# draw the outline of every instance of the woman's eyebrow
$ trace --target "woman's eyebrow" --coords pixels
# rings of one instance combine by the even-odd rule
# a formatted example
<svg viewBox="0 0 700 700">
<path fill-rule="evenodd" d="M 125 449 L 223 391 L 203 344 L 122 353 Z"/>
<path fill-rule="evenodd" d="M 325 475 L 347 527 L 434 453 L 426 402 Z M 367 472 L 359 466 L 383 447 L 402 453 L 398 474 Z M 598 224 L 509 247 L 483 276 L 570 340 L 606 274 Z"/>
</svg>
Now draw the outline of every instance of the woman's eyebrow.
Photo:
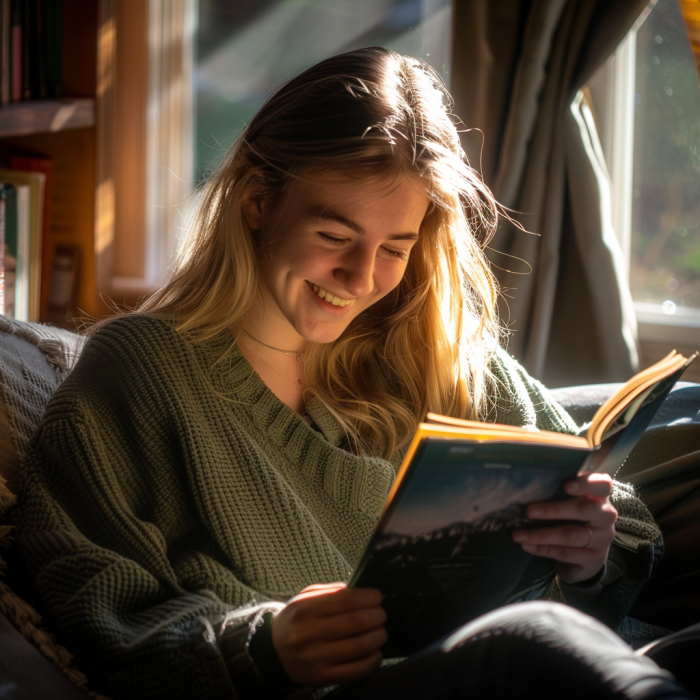
<svg viewBox="0 0 700 700">
<path fill-rule="evenodd" d="M 309 215 L 316 218 L 336 222 L 348 228 L 361 235 L 366 234 L 366 229 L 351 219 L 341 214 L 326 208 L 318 207 L 312 207 L 309 211 Z M 418 240 L 419 236 L 417 233 L 409 232 L 395 234 L 388 236 L 388 240 Z"/>
</svg>

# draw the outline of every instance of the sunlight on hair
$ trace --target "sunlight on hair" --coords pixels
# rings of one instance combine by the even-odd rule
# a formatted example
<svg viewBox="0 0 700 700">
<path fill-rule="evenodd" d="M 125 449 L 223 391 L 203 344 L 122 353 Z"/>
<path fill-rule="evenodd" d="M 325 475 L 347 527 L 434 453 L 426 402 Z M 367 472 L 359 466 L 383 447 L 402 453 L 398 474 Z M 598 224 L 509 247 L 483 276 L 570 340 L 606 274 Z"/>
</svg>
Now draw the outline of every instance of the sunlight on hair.
<svg viewBox="0 0 700 700">
<path fill-rule="evenodd" d="M 496 310 L 497 287 L 482 249 L 494 234 L 501 210 L 476 171 L 469 166 L 459 141 L 451 99 L 439 75 L 423 61 L 378 48 L 367 48 L 332 57 L 310 68 L 279 88 L 260 109 L 201 192 L 197 216 L 168 282 L 139 308 L 142 313 L 175 320 L 179 330 L 202 340 L 229 329 L 234 332 L 254 299 L 259 275 L 254 233 L 248 229 L 242 208 L 245 197 L 278 198 L 291 181 L 331 170 L 362 179 L 411 174 L 421 178 L 431 202 L 402 280 L 393 292 L 358 316 L 338 339 L 325 345 L 310 345 L 305 354 L 309 393 L 319 398 L 341 423 L 355 452 L 389 457 L 407 443 L 427 411 L 476 419 L 488 412 L 487 397 L 491 382 L 490 359 L 500 334 Z"/>
</svg>

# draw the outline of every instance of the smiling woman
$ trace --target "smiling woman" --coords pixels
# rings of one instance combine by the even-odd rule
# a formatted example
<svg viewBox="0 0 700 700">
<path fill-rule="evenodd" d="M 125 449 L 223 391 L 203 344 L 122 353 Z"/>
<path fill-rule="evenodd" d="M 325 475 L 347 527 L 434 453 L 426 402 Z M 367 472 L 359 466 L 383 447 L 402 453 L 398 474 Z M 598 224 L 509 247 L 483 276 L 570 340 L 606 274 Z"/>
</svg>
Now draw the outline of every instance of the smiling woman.
<svg viewBox="0 0 700 700">
<path fill-rule="evenodd" d="M 651 661 L 637 657 L 612 631 L 561 604 L 541 602 L 505 609 L 392 668 L 379 668 L 387 635 L 380 591 L 344 586 L 373 532 L 406 446 L 426 411 L 574 433 L 578 426 L 498 345 L 500 331 L 495 315 L 496 289 L 482 250 L 497 225 L 499 208 L 461 149 L 448 95 L 437 74 L 422 61 L 377 48 L 368 48 L 329 58 L 283 85 L 261 108 L 202 192 L 200 209 L 183 253 L 167 283 L 137 311 L 95 327 L 77 366 L 53 396 L 29 455 L 18 538 L 48 610 L 68 643 L 102 687 L 116 698 L 220 699 L 315 698 L 330 693 L 345 700 L 433 698 L 689 698 Z M 554 559 L 558 578 L 546 595 L 585 608 L 615 627 L 621 622 L 659 554 L 660 534 L 648 512 L 629 490 L 600 475 L 568 482 L 565 501 L 530 504 L 529 516 L 546 521 L 542 528 L 512 533 L 523 550 Z"/>
</svg>

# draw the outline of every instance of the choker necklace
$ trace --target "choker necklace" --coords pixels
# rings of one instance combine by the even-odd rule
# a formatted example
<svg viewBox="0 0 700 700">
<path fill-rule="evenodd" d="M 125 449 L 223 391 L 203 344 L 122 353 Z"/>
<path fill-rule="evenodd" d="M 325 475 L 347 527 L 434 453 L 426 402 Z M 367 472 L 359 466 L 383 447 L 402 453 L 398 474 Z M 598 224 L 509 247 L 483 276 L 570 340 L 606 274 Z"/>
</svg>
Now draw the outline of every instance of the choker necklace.
<svg viewBox="0 0 700 700">
<path fill-rule="evenodd" d="M 253 336 L 243 329 L 241 330 L 244 334 L 256 342 L 263 346 L 276 351 L 283 353 L 287 355 L 294 356 L 299 363 L 304 362 L 304 352 L 289 351 L 271 346 L 259 340 Z"/>
</svg>

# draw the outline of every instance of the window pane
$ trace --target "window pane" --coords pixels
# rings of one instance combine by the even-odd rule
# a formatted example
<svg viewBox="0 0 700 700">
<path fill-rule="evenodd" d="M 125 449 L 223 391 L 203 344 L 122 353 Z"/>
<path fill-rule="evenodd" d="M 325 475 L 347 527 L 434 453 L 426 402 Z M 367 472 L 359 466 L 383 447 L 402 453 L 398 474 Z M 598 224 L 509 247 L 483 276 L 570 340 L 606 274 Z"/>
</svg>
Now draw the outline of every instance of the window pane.
<svg viewBox="0 0 700 700">
<path fill-rule="evenodd" d="M 630 283 L 634 301 L 662 305 L 665 312 L 670 313 L 700 309 L 700 84 L 678 0 L 660 0 L 637 34 L 633 197 Z"/>
<path fill-rule="evenodd" d="M 327 57 L 360 47 L 377 45 L 422 58 L 431 64 L 447 82 L 449 72 L 451 13 L 451 0 L 278 0 L 200 0 L 196 72 L 196 180 L 200 181 L 210 172 L 270 91 L 305 68 Z"/>
</svg>

